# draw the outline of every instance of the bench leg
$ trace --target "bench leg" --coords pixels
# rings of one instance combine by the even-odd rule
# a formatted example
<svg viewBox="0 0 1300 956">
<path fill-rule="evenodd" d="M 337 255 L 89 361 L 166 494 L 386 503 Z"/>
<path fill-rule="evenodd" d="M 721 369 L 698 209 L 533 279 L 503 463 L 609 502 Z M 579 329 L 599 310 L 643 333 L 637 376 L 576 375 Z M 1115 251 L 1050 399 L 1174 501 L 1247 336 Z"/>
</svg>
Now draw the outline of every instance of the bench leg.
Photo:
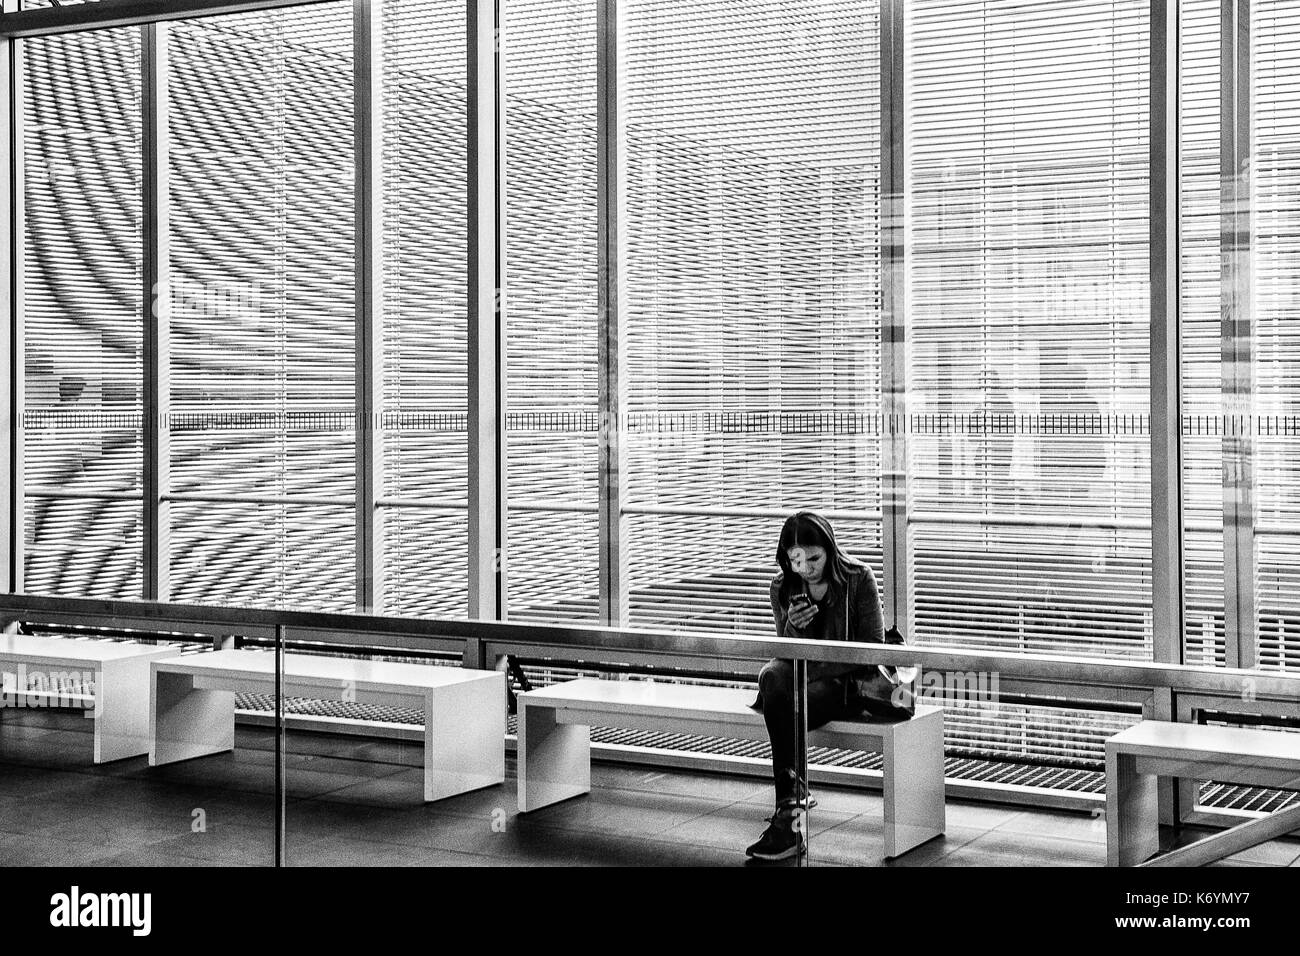
<svg viewBox="0 0 1300 956">
<path fill-rule="evenodd" d="M 884 857 L 889 858 L 901 855 L 929 840 L 944 834 L 946 825 L 944 763 L 943 715 L 940 710 L 897 724 L 893 733 L 885 738 L 883 782 L 884 804 Z"/>
<path fill-rule="evenodd" d="M 485 787 L 503 783 L 505 778 L 504 738 L 506 730 L 505 674 L 496 674 L 494 679 L 440 688 L 425 693 L 424 801 L 430 802 Z"/>
<path fill-rule="evenodd" d="M 1117 751 L 1108 746 L 1106 753 L 1106 798 L 1107 866 L 1133 866 L 1146 860 L 1159 851 L 1159 834 L 1158 777 L 1138 773 L 1135 756 Z"/>
<path fill-rule="evenodd" d="M 134 660 L 105 661 L 95 675 L 93 720 L 94 724 L 94 761 L 96 764 L 148 754 L 151 746 L 150 721 L 150 662 L 147 658 Z"/>
<path fill-rule="evenodd" d="M 149 764 L 153 766 L 234 750 L 234 692 L 195 689 L 192 675 L 163 672 L 153 672 L 150 713 L 151 712 L 152 746 L 149 752 Z"/>
<path fill-rule="evenodd" d="M 519 812 L 526 813 L 554 803 L 590 792 L 590 735 L 588 726 L 557 723 L 555 708 L 528 705 L 527 694 L 519 697 L 517 763 Z"/>
</svg>

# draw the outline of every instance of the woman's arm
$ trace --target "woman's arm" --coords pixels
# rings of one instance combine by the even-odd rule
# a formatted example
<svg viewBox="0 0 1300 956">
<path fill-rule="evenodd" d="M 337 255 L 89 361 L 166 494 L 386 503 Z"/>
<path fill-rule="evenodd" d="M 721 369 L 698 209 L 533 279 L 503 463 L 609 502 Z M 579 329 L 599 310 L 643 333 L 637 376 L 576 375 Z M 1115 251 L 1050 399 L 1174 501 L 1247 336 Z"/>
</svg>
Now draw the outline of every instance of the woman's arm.
<svg viewBox="0 0 1300 956">
<path fill-rule="evenodd" d="M 774 580 L 770 588 L 770 599 L 777 635 L 781 637 L 804 638 L 808 636 L 806 632 L 789 622 L 788 609 L 781 603 L 779 585 Z M 809 661 L 808 678 L 811 681 L 837 677 L 857 669 L 851 665 L 829 664 L 816 661 Z"/>
<path fill-rule="evenodd" d="M 782 637 L 801 636 L 797 633 L 787 633 L 788 611 L 780 602 L 780 589 L 778 584 L 774 579 L 770 586 L 770 600 L 777 636 Z M 790 630 L 797 631 L 792 625 Z"/>
<path fill-rule="evenodd" d="M 852 604 L 846 609 L 849 616 L 847 639 L 871 643 L 883 643 L 883 617 L 879 595 L 873 573 L 868 566 L 854 590 Z M 874 671 L 874 665 L 830 664 L 814 663 L 810 668 L 810 679 L 821 679 L 839 677 L 863 671 Z"/>
<path fill-rule="evenodd" d="M 857 639 L 870 643 L 884 643 L 883 614 L 878 590 L 872 569 L 867 567 L 863 576 L 863 586 L 859 586 L 854 614 L 855 620 L 851 625 L 852 634 L 860 635 Z"/>
</svg>

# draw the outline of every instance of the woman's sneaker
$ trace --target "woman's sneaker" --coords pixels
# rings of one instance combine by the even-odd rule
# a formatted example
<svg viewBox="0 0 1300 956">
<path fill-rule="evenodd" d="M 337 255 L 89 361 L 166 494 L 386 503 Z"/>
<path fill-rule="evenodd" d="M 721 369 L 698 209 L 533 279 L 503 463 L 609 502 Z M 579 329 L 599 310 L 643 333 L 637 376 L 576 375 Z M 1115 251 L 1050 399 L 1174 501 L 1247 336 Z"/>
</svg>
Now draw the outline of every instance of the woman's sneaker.
<svg viewBox="0 0 1300 956">
<path fill-rule="evenodd" d="M 783 805 L 768 819 L 769 825 L 757 842 L 747 848 L 746 855 L 757 859 L 774 861 L 788 858 L 807 852 L 807 842 L 802 829 L 802 811 L 794 805 Z M 801 824 L 796 828 L 796 818 Z"/>
</svg>

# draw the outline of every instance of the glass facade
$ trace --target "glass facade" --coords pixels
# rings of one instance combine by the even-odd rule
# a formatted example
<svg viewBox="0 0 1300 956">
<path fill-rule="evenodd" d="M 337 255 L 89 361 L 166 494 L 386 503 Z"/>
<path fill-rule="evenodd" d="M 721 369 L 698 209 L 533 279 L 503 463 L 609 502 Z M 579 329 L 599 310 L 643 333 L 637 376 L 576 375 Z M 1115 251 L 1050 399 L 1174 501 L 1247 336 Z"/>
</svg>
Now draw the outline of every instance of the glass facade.
<svg viewBox="0 0 1300 956">
<path fill-rule="evenodd" d="M 22 407 L 11 548 L 19 590 L 30 594 L 464 619 L 472 615 L 474 462 L 469 247 L 480 229 L 496 230 L 500 329 L 493 369 L 501 402 L 494 487 L 500 620 L 771 636 L 768 584 L 781 520 L 802 507 L 828 514 L 845 549 L 872 566 L 893 622 L 917 645 L 1024 655 L 1300 670 L 1300 476 L 1295 471 L 1300 342 L 1293 342 L 1300 257 L 1300 17 L 1285 0 L 1256 0 L 1238 38 L 1222 30 L 1220 0 L 1181 3 L 1176 183 L 1152 171 L 1152 5 L 1138 0 L 735 0 L 517 1 L 500 8 L 498 209 L 474 218 L 470 64 L 464 3 L 378 0 L 371 5 L 334 2 L 21 41 L 21 307 L 17 317 Z M 1078 687 L 1076 696 L 1013 698 L 988 707 L 947 700 L 950 756 L 1075 771 L 1099 764 L 1105 738 L 1139 718 L 1134 700 L 1103 701 Z M 1177 208 L 1178 415 L 1179 485 L 1153 488 L 1153 316 L 1153 197 L 1163 188 Z M 1180 500 L 1180 635 L 1158 634 L 1153 499 Z M 378 281 L 359 282 L 358 216 L 375 214 Z M 358 186 L 360 129 L 378 142 L 373 191 Z M 366 431 L 373 431 L 374 500 L 361 498 Z M 888 500 L 885 460 L 901 449 L 900 500 Z M 393 649 L 352 645 L 329 660 L 378 660 Z M 144 201 L 152 167 L 166 183 L 161 210 Z M 360 593 L 370 544 L 376 562 L 374 603 Z M 363 7 L 379 40 L 358 55 Z M 373 116 L 357 110 L 362 84 L 379 91 Z M 166 287 L 145 289 L 153 249 Z M 429 661 L 457 665 L 458 653 L 439 646 Z M 364 309 L 377 317 L 370 343 L 361 334 Z M 542 683 L 591 662 L 564 661 Z M 1096 780 L 1051 784 L 1081 794 Z"/>
<path fill-rule="evenodd" d="M 907 584 L 897 618 L 919 643 L 1134 659 L 1152 658 L 1149 388 L 1150 27 L 1146 3 L 1119 0 L 1009 6 L 994 0 L 921 0 L 907 6 L 899 128 L 904 205 L 903 336 L 883 346 L 881 12 L 875 2 L 753 3 L 622 6 L 609 56 L 618 81 L 601 93 L 596 4 L 510 4 L 500 65 L 504 92 L 503 577 L 506 615 L 522 620 L 601 621 L 603 586 L 611 624 L 764 632 L 771 543 L 782 516 L 802 506 L 829 512 L 850 550 Z M 371 409 L 357 407 L 352 10 L 333 4 L 178 23 L 166 35 L 167 256 L 165 574 L 173 600 L 336 610 L 355 608 L 357 421 L 378 422 L 381 612 L 463 616 L 468 608 L 465 11 L 393 1 L 380 6 L 381 267 L 378 389 Z M 31 592 L 119 597 L 143 594 L 142 56 L 139 32 L 126 29 L 27 42 L 24 109 L 24 586 Z M 1219 3 L 1183 4 L 1180 53 L 1180 298 L 1186 661 L 1291 663 L 1297 616 L 1290 609 L 1289 317 L 1291 221 L 1287 57 L 1297 32 L 1285 8 L 1255 3 L 1250 37 L 1249 250 L 1224 260 Z M 882 551 L 882 355 L 904 362 L 906 561 L 887 568 Z M 1237 272 L 1253 276 L 1245 337 L 1224 345 L 1221 307 Z M 622 457 L 602 465 L 600 432 L 615 415 Z M 601 467 L 616 471 L 616 507 L 601 515 Z M 619 294 L 602 314 L 602 260 Z M 599 341 L 615 330 L 605 368 Z"/>
</svg>

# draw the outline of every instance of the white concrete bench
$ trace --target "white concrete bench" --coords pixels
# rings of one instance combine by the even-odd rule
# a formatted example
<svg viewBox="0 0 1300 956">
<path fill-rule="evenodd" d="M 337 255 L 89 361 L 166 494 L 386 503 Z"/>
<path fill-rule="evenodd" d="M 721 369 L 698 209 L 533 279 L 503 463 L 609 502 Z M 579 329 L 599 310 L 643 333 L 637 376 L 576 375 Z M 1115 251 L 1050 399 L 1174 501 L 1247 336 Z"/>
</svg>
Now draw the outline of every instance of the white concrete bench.
<svg viewBox="0 0 1300 956">
<path fill-rule="evenodd" d="M 600 726 L 767 741 L 764 717 L 748 707 L 756 694 L 751 690 L 633 681 L 579 679 L 518 695 L 518 811 L 526 813 L 590 791 L 590 726 Z M 879 751 L 884 755 L 884 856 L 895 857 L 945 832 L 943 740 L 943 714 L 940 708 L 920 706 L 911 720 L 888 722 L 859 719 L 835 721 L 809 733 L 809 742 L 836 748 Z"/>
<path fill-rule="evenodd" d="M 1106 745 L 1106 773 L 1107 862 L 1111 867 L 1142 864 L 1159 851 L 1157 781 L 1162 776 L 1300 790 L 1300 734 L 1261 729 L 1224 727 L 1147 720 L 1108 738 Z M 1203 865 L 1300 828 L 1300 806 L 1295 806 L 1224 831 L 1156 858 L 1146 865 L 1173 866 Z"/>
<path fill-rule="evenodd" d="M 424 710 L 424 801 L 433 801 L 505 781 L 504 737 L 506 728 L 505 676 L 502 672 L 285 653 L 283 685 L 284 695 L 402 707 L 415 707 Z M 234 749 L 235 695 L 239 693 L 274 693 L 275 654 L 252 650 L 223 650 L 154 661 L 151 704 L 152 742 L 148 763 L 155 766 Z"/>
<path fill-rule="evenodd" d="M 93 719 L 94 763 L 114 761 L 148 753 L 151 741 L 149 723 L 149 661 L 176 655 L 176 647 L 168 645 L 155 646 L 103 640 L 78 640 L 60 636 L 0 634 L 0 670 L 14 676 L 4 680 L 3 699 L 17 707 L 44 706 L 84 707 Z"/>
</svg>

